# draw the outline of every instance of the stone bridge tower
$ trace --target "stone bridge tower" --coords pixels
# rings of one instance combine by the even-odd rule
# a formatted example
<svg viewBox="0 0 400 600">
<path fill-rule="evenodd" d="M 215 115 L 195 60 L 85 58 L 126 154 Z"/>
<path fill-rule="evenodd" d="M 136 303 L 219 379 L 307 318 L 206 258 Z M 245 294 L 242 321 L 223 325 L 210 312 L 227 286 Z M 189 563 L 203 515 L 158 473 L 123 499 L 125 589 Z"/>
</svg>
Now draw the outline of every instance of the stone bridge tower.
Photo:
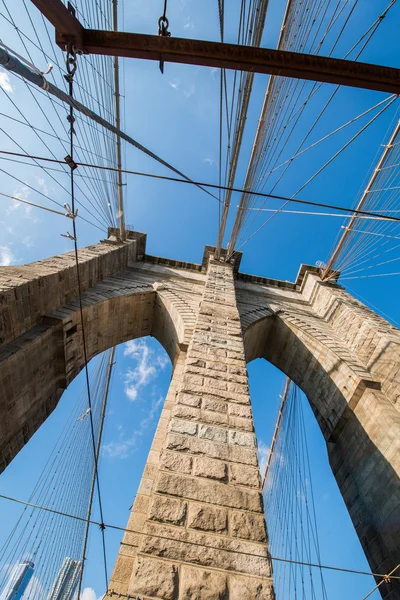
<svg viewBox="0 0 400 600">
<path fill-rule="evenodd" d="M 207 246 L 201 266 L 147 255 L 145 249 L 146 235 L 128 232 L 127 242 L 119 243 L 112 229 L 107 240 L 79 252 L 88 354 L 90 358 L 110 347 L 141 336 L 154 335 L 165 348 L 174 366 L 172 380 L 109 587 L 123 598 L 139 596 L 148 600 L 269 600 L 274 598 L 271 568 L 258 469 L 257 452 L 245 363 L 261 356 L 279 368 L 306 393 L 325 439 L 331 466 L 373 572 L 387 573 L 400 562 L 400 332 L 333 283 L 323 283 L 314 267 L 302 266 L 295 284 L 243 274 L 239 269 L 240 255 L 230 264 L 213 260 L 213 249 Z M 74 255 L 70 253 L 20 267 L 0 267 L 0 469 L 4 469 L 56 406 L 63 391 L 84 366 Z M 400 600 L 400 585 L 394 581 L 381 587 L 384 598 Z"/>
</svg>

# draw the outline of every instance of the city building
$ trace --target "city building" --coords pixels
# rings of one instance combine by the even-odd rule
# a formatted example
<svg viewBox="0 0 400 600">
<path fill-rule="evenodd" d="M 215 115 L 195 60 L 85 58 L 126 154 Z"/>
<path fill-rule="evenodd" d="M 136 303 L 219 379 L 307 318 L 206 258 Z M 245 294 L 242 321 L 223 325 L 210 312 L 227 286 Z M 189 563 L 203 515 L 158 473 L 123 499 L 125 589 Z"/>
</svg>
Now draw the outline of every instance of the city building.
<svg viewBox="0 0 400 600">
<path fill-rule="evenodd" d="M 47 597 L 47 600 L 72 600 L 78 583 L 81 566 L 81 562 L 70 558 L 71 557 L 66 557 L 63 562 L 55 580 L 54 581 L 51 589 Z"/>
<path fill-rule="evenodd" d="M 20 600 L 22 597 L 32 577 L 34 570 L 34 563 L 28 560 L 14 566 L 11 571 L 10 577 L 4 589 L 0 595 L 0 600 Z"/>
</svg>

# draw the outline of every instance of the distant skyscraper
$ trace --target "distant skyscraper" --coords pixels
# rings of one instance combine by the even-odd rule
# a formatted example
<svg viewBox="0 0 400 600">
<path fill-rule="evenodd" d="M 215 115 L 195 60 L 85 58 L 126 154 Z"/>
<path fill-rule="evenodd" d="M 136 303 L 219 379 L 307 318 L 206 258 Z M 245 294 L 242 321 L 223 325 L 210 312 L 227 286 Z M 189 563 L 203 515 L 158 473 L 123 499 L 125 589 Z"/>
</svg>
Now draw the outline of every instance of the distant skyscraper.
<svg viewBox="0 0 400 600">
<path fill-rule="evenodd" d="M 34 563 L 30 561 L 24 561 L 23 563 L 15 565 L 12 570 L 10 577 L 4 589 L 0 595 L 0 600 L 20 600 L 24 593 L 33 574 L 34 568 Z"/>
<path fill-rule="evenodd" d="M 48 595 L 46 600 L 72 600 L 78 583 L 81 565 L 81 562 L 72 559 L 67 556 L 64 560 L 56 578 Z"/>
</svg>

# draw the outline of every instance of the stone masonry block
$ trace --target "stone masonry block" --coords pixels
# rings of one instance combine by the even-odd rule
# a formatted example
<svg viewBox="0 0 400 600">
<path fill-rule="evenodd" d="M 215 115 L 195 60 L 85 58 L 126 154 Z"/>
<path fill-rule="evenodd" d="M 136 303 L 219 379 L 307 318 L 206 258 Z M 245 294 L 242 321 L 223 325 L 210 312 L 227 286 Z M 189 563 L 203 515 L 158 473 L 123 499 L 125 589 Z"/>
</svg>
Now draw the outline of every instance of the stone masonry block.
<svg viewBox="0 0 400 600">
<path fill-rule="evenodd" d="M 186 435 L 195 436 L 197 432 L 198 427 L 196 423 L 186 421 L 173 419 L 170 424 L 170 430 L 175 433 Z"/>
<path fill-rule="evenodd" d="M 214 507 L 208 505 L 193 503 L 189 503 L 188 526 L 190 528 L 222 534 L 227 533 L 228 517 L 226 509 Z"/>
<path fill-rule="evenodd" d="M 231 574 L 229 577 L 229 600 L 275 600 L 275 594 L 273 588 L 273 584 L 271 579 L 260 579 L 240 576 Z"/>
<path fill-rule="evenodd" d="M 270 575 L 270 563 L 267 548 L 259 543 L 241 541 L 237 539 L 233 542 L 226 536 L 218 536 L 197 530 L 167 527 L 150 523 L 147 529 L 147 535 L 143 537 L 140 551 L 144 553 L 162 557 L 175 562 L 180 561 L 200 565 L 206 568 L 218 565 L 219 569 L 263 577 Z"/>
<path fill-rule="evenodd" d="M 229 425 L 231 428 L 238 429 L 250 432 L 254 432 L 254 428 L 252 419 L 238 417 L 234 416 L 230 416 L 229 419 Z"/>
<path fill-rule="evenodd" d="M 265 519 L 264 515 L 256 515 L 242 511 L 232 511 L 230 518 L 230 527 L 232 536 L 259 542 L 266 542 L 267 540 Z"/>
<path fill-rule="evenodd" d="M 216 412 L 210 411 L 202 411 L 201 415 L 201 419 L 205 424 L 220 425 L 228 425 L 228 415 L 223 413 Z"/>
<path fill-rule="evenodd" d="M 199 478 L 195 478 L 180 476 L 161 471 L 157 485 L 157 492 L 173 496 L 178 496 L 185 499 L 214 504 L 217 497 L 219 505 L 244 510 L 248 510 L 261 513 L 262 509 L 261 495 L 257 491 L 237 488 L 220 483 Z"/>
<path fill-rule="evenodd" d="M 169 452 L 163 451 L 161 463 L 163 468 L 172 471 L 184 474 L 190 474 L 192 469 L 192 457 L 183 455 L 180 453 L 173 452 Z"/>
<path fill-rule="evenodd" d="M 210 399 L 206 398 L 203 402 L 203 407 L 205 410 L 222 413 L 227 413 L 228 411 L 228 403 L 226 402 L 220 401 L 216 399 Z"/>
<path fill-rule="evenodd" d="M 232 430 L 229 433 L 229 444 L 232 445 L 242 446 L 250 448 L 255 448 L 256 444 L 255 435 L 251 433 L 244 432 Z"/>
<path fill-rule="evenodd" d="M 201 403 L 201 398 L 200 396 L 187 393 L 183 392 L 178 393 L 178 403 L 190 406 L 196 407 L 200 407 Z"/>
<path fill-rule="evenodd" d="M 200 416 L 200 409 L 190 406 L 183 405 L 181 404 L 177 404 L 174 409 L 173 412 L 174 417 L 189 420 L 196 419 L 198 420 Z"/>
<path fill-rule="evenodd" d="M 260 487 L 260 478 L 259 469 L 245 466 L 244 465 L 230 464 L 230 481 L 233 483 L 249 487 L 258 488 Z"/>
<path fill-rule="evenodd" d="M 223 481 L 227 480 L 227 466 L 224 462 L 210 458 L 206 457 L 195 457 L 194 462 L 193 475 Z"/>
<path fill-rule="evenodd" d="M 204 569 L 191 567 L 184 565 L 182 568 L 182 572 L 180 586 L 179 600 L 228 600 L 227 576 L 217 571 L 209 571 Z"/>
<path fill-rule="evenodd" d="M 228 439 L 228 433 L 226 429 L 203 425 L 200 425 L 199 430 L 199 437 L 202 438 L 213 441 L 213 442 L 226 444 Z"/>
<path fill-rule="evenodd" d="M 234 416 L 251 419 L 252 418 L 252 414 L 251 407 L 249 406 L 237 404 L 230 404 L 229 407 L 229 415 Z"/>
<path fill-rule="evenodd" d="M 183 525 L 186 519 L 187 503 L 169 497 L 159 496 L 154 496 L 149 516 L 150 520 L 159 521 L 157 522 L 167 523 L 179 526 Z"/>
<path fill-rule="evenodd" d="M 188 452 L 197 455 L 204 455 L 223 460 L 227 460 L 229 447 L 225 444 L 216 444 L 210 441 L 201 439 L 194 437 L 175 434 L 169 434 L 167 438 L 167 449 L 182 452 Z M 235 457 L 235 461 L 238 462 L 237 457 Z M 255 461 L 257 459 L 255 453 Z"/>
<path fill-rule="evenodd" d="M 134 560 L 133 558 L 120 554 L 117 558 L 116 564 L 115 564 L 113 572 L 113 580 L 122 583 L 129 583 L 130 577 L 131 577 Z"/>
<path fill-rule="evenodd" d="M 162 598 L 165 600 L 176 600 L 178 593 L 178 567 L 174 563 L 145 557 L 137 557 L 136 564 L 131 579 L 129 587 L 129 593 L 132 597 L 141 596 L 148 596 Z"/>
</svg>

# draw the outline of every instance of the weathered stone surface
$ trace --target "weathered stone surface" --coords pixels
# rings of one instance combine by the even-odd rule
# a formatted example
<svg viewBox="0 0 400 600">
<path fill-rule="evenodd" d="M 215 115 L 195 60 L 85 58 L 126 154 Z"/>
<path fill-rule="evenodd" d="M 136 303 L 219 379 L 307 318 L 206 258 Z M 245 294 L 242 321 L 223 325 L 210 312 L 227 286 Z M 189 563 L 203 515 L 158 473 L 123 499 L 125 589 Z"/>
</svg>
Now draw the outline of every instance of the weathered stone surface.
<svg viewBox="0 0 400 600">
<path fill-rule="evenodd" d="M 234 445 L 242 446 L 250 448 L 256 448 L 256 443 L 254 434 L 245 432 L 230 430 L 229 433 L 229 444 Z"/>
<path fill-rule="evenodd" d="M 229 580 L 229 600 L 275 600 L 275 595 L 271 579 L 260 579 L 240 576 L 238 575 L 230 575 Z"/>
<path fill-rule="evenodd" d="M 186 517 L 187 507 L 187 503 L 169 497 L 157 496 L 157 495 L 153 497 L 152 507 L 151 505 L 149 520 L 172 524 L 180 526 L 184 524 Z"/>
<path fill-rule="evenodd" d="M 202 504 L 191 503 L 189 503 L 188 523 L 188 527 L 205 531 L 223 534 L 227 533 L 228 523 L 228 515 L 227 510 Z"/>
<path fill-rule="evenodd" d="M 217 425 L 228 425 L 228 416 L 226 413 L 222 413 L 205 410 L 201 412 L 201 421 L 206 424 Z"/>
<path fill-rule="evenodd" d="M 250 406 L 234 404 L 230 404 L 229 407 L 229 415 L 245 418 L 251 419 L 252 417 L 251 407 Z"/>
<path fill-rule="evenodd" d="M 162 472 L 157 483 L 157 491 L 161 493 L 193 500 L 214 504 L 215 498 L 219 498 L 219 503 L 223 506 L 252 511 L 261 512 L 262 508 L 261 497 L 259 493 L 253 490 L 236 488 L 219 483 L 198 478 L 185 477 Z"/>
<path fill-rule="evenodd" d="M 199 437 L 218 443 L 223 443 L 221 444 L 227 443 L 228 437 L 228 433 L 226 429 L 203 425 L 200 425 L 199 430 Z"/>
<path fill-rule="evenodd" d="M 225 481 L 227 478 L 227 466 L 224 462 L 206 457 L 198 457 L 194 459 L 193 475 L 199 476 L 221 481 Z"/>
<path fill-rule="evenodd" d="M 135 597 L 139 595 L 162 598 L 164 600 L 176 600 L 179 585 L 178 576 L 178 568 L 175 564 L 165 561 L 157 560 L 153 558 L 138 557 L 132 575 L 129 587 L 129 594 Z"/>
<path fill-rule="evenodd" d="M 183 565 L 180 586 L 179 600 L 228 600 L 227 576 L 217 571 L 208 571 L 203 569 L 190 567 Z"/>
<path fill-rule="evenodd" d="M 178 395 L 178 403 L 194 407 L 200 407 L 201 405 L 202 398 L 200 396 L 187 393 L 181 391 Z"/>
<path fill-rule="evenodd" d="M 227 460 L 229 455 L 228 445 L 224 444 L 216 444 L 207 440 L 175 434 L 169 434 L 167 437 L 166 446 L 169 450 L 173 450 L 183 452 L 187 452 L 194 454 L 206 455 L 216 459 Z M 257 458 L 255 454 L 255 461 Z"/>
<path fill-rule="evenodd" d="M 183 405 L 177 404 L 173 411 L 174 418 L 175 417 L 188 420 L 199 420 L 201 412 L 200 409 L 190 406 Z"/>
<path fill-rule="evenodd" d="M 264 515 L 256 515 L 245 512 L 232 511 L 230 519 L 231 525 L 231 533 L 233 536 L 254 541 L 265 542 L 267 539 Z"/>
<path fill-rule="evenodd" d="M 183 455 L 180 453 L 163 451 L 161 462 L 163 468 L 165 469 L 183 474 L 190 474 L 192 469 L 192 457 Z"/>
<path fill-rule="evenodd" d="M 197 433 L 198 427 L 196 423 L 175 419 L 171 421 L 170 428 L 172 432 L 186 435 L 195 436 Z"/>
<path fill-rule="evenodd" d="M 128 556 L 125 556 L 121 553 L 117 558 L 114 568 L 113 574 L 113 578 L 115 581 L 128 584 L 131 576 L 134 562 L 134 559 Z"/>
<path fill-rule="evenodd" d="M 183 491 L 190 492 L 190 503 L 204 502 L 209 509 L 222 502 L 232 521 L 228 533 L 201 538 L 205 545 L 219 539 L 240 543 L 248 525 L 232 514 L 262 516 L 261 506 L 254 511 L 253 500 L 241 498 L 238 507 L 228 504 L 238 491 L 255 492 L 257 457 L 251 434 L 252 422 L 245 361 L 264 357 L 290 376 L 307 394 L 329 448 L 329 459 L 373 571 L 388 572 L 400 561 L 399 484 L 400 332 L 331 282 L 322 284 L 314 267 L 303 267 L 295 284 L 239 275 L 235 281 L 230 264 L 211 260 L 202 267 L 145 256 L 144 235 L 129 233 L 126 243 L 119 243 L 113 231 L 109 241 L 79 250 L 80 271 L 88 358 L 130 339 L 152 334 L 163 345 L 174 364 L 174 374 L 130 521 L 141 532 L 155 523 L 149 518 L 159 472 L 193 480 Z M 70 253 L 25 266 L 0 267 L 0 470 L 4 468 L 55 408 L 63 390 L 84 367 L 76 277 L 75 256 Z M 193 474 L 192 459 L 196 457 L 213 458 L 228 464 L 230 478 L 222 483 Z M 127 533 L 120 551 L 128 571 L 138 551 L 138 545 L 147 533 Z M 225 562 L 225 556 L 218 554 L 202 567 L 240 570 L 247 565 Z M 126 596 L 128 583 L 116 580 L 123 564 L 119 562 L 112 580 L 113 589 Z M 186 552 L 192 562 L 211 559 L 207 554 L 184 550 L 178 555 L 184 564 Z M 187 529 L 187 522 L 171 525 L 170 530 L 200 535 L 200 530 Z M 162 496 L 177 501 L 181 478 Z M 161 459 L 166 450 L 182 456 L 182 460 Z M 253 474 L 242 478 L 239 465 L 253 468 Z M 265 542 L 256 542 L 248 552 L 254 556 L 258 547 L 266 548 Z M 179 434 L 169 430 L 171 417 L 178 423 Z M 221 440 L 229 428 L 229 444 Z M 199 428 L 208 433 L 200 438 Z"/>
<path fill-rule="evenodd" d="M 260 484 L 260 477 L 259 470 L 256 468 L 246 467 L 242 465 L 232 464 L 230 467 L 230 482 L 249 487 L 259 488 Z"/>
<path fill-rule="evenodd" d="M 203 408 L 209 411 L 212 411 L 222 413 L 227 413 L 228 411 L 228 403 L 226 402 L 215 399 L 208 399 L 206 398 L 203 403 Z"/>
<path fill-rule="evenodd" d="M 173 539 L 171 535 L 175 533 L 170 530 L 167 534 L 169 539 L 152 536 L 149 531 L 143 538 L 140 548 L 141 552 L 155 556 L 163 557 L 176 563 L 180 561 L 214 568 L 216 564 L 220 569 L 262 577 L 270 574 L 270 562 L 267 554 L 263 557 L 257 554 L 257 549 L 253 547 L 247 548 L 248 554 L 229 551 L 217 547 L 216 541 L 226 540 L 226 536 L 208 536 L 204 541 L 207 545 L 198 544 L 199 537 L 195 536 L 196 531 L 190 530 L 185 531 L 186 542 Z M 188 539 L 194 539 L 198 543 L 188 543 Z M 180 528 L 176 528 L 177 533 L 182 530 Z"/>
</svg>

